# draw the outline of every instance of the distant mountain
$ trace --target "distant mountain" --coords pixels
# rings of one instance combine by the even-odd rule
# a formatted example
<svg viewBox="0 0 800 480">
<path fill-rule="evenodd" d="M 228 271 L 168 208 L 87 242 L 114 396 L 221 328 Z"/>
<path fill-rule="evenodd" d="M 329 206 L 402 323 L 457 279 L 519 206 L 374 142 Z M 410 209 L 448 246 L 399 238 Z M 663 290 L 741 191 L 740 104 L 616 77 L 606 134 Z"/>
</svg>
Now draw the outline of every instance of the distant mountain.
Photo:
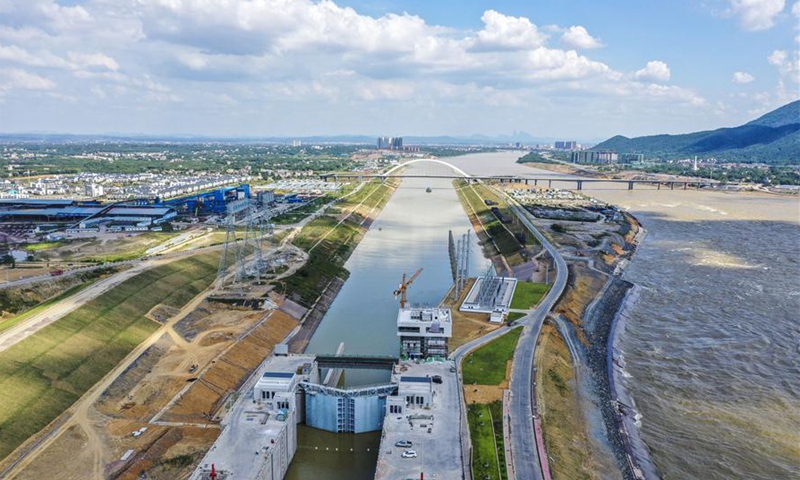
<svg viewBox="0 0 800 480">
<path fill-rule="evenodd" d="M 362 135 L 290 136 L 241 136 L 173 135 L 123 134 L 73 134 L 51 133 L 0 133 L 0 142 L 104 143 L 109 142 L 132 143 L 175 143 L 186 144 L 211 142 L 253 144 L 261 143 L 286 144 L 296 140 L 308 144 L 339 144 L 374 145 L 379 135 Z M 513 142 L 534 143 L 552 142 L 552 140 L 535 137 L 525 132 L 513 132 L 512 134 L 491 136 L 477 134 L 466 136 L 403 136 L 405 145 L 460 145 L 505 146 Z"/>
<path fill-rule="evenodd" d="M 744 125 L 736 127 L 676 135 L 657 135 L 632 138 L 621 136 L 615 136 L 595 146 L 591 150 L 610 150 L 628 153 L 642 153 L 648 158 L 677 158 L 697 155 L 705 158 L 714 157 L 723 160 L 747 162 L 780 163 L 800 164 L 800 100 L 786 105 Z"/>
</svg>

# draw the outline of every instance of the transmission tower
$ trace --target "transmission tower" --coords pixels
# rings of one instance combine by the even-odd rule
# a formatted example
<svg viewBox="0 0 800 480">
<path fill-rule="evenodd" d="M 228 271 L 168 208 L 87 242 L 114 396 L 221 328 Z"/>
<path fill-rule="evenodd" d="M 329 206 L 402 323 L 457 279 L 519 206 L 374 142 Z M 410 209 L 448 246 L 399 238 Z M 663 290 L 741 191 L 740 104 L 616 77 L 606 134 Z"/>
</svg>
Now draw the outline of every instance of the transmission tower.
<svg viewBox="0 0 800 480">
<path fill-rule="evenodd" d="M 460 237 L 458 241 L 455 241 L 451 230 L 449 233 L 449 242 L 448 242 L 451 271 L 454 283 L 456 299 L 460 298 L 462 292 L 468 276 L 469 262 L 469 246 L 470 232 L 468 231 Z"/>
<path fill-rule="evenodd" d="M 269 223 L 271 212 L 267 209 L 259 208 L 257 204 L 250 200 L 243 200 L 247 203 L 236 202 L 236 205 L 231 205 L 226 220 L 226 238 L 218 272 L 220 287 L 224 286 L 227 270 L 234 265 L 233 284 L 241 284 L 251 278 L 260 282 L 263 278 L 266 268 L 266 261 L 264 257 L 264 242 L 268 236 L 273 234 L 273 225 Z M 236 226 L 237 218 L 244 217 L 244 231 L 237 237 Z"/>
</svg>

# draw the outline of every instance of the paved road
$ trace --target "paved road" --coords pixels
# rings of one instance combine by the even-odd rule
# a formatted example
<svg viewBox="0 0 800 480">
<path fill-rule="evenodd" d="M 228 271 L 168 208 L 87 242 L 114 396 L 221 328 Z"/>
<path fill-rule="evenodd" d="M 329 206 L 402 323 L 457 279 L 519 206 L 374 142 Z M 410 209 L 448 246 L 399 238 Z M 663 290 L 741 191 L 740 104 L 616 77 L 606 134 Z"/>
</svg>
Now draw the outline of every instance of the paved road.
<svg viewBox="0 0 800 480">
<path fill-rule="evenodd" d="M 510 418 L 511 436 L 511 447 L 514 470 L 518 479 L 542 480 L 542 472 L 535 439 L 533 419 L 534 412 L 533 407 L 533 362 L 535 349 L 544 319 L 560 297 L 566 286 L 568 275 L 566 262 L 557 250 L 534 226 L 529 218 L 529 214 L 511 198 L 507 196 L 509 206 L 514 213 L 537 238 L 555 261 L 556 267 L 556 277 L 551 289 L 536 309 L 519 321 L 525 325 L 513 359 L 512 377 L 510 386 L 511 392 Z"/>
</svg>

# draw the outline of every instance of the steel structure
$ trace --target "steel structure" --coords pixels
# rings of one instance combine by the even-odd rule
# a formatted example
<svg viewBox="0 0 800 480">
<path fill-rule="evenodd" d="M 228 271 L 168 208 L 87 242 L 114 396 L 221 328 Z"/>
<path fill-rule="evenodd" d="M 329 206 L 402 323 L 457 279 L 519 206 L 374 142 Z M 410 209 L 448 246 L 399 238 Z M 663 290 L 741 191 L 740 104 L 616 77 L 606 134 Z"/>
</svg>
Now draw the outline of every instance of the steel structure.
<svg viewBox="0 0 800 480">
<path fill-rule="evenodd" d="M 218 269 L 218 275 L 219 287 L 224 287 L 230 266 L 235 268 L 232 278 L 234 284 L 239 284 L 249 279 L 261 281 L 267 268 L 267 263 L 264 257 L 264 241 L 273 234 L 273 225 L 269 223 L 270 214 L 268 209 L 261 209 L 253 200 L 241 200 L 228 204 L 228 214 L 225 220 L 226 235 L 223 252 Z M 236 233 L 237 219 L 244 216 L 244 231 Z"/>
<path fill-rule="evenodd" d="M 469 250 L 470 230 L 462 235 L 458 241 L 455 241 L 451 230 L 449 233 L 449 255 L 451 267 L 451 271 L 455 288 L 455 298 L 459 299 L 462 292 L 469 274 Z"/>
</svg>

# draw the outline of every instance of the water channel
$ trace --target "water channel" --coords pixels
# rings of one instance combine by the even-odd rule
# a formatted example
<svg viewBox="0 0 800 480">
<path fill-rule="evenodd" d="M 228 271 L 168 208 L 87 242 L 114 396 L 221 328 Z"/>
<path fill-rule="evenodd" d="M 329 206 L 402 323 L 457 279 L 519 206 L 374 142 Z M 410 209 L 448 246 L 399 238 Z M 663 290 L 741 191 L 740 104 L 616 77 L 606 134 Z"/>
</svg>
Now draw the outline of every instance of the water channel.
<svg viewBox="0 0 800 480">
<path fill-rule="evenodd" d="M 419 268 L 425 269 L 408 290 L 410 303 L 437 305 L 452 285 L 448 253 L 448 230 L 457 235 L 473 230 L 449 179 L 409 179 L 403 181 L 346 263 L 351 274 L 317 330 L 307 349 L 309 353 L 334 353 L 340 342 L 345 342 L 345 353 L 353 354 L 398 355 L 399 343 L 396 333 L 396 319 L 398 304 L 392 293 L 400 281 L 404 272 L 410 275 Z M 374 476 L 380 436 L 380 432 L 356 435 L 334 434 L 313 429 L 300 425 L 298 450 L 286 478 L 290 480 L 322 479 L 331 480 L 371 480 Z M 359 385 L 379 382 L 387 379 L 387 373 L 355 370 L 344 373 L 347 385 Z M 470 275 L 482 272 L 490 264 L 483 257 L 476 238 L 472 232 Z M 428 173 L 432 170 L 427 163 L 409 166 L 409 173 L 423 169 Z M 447 167 L 437 167 L 439 173 L 451 173 Z"/>
</svg>

